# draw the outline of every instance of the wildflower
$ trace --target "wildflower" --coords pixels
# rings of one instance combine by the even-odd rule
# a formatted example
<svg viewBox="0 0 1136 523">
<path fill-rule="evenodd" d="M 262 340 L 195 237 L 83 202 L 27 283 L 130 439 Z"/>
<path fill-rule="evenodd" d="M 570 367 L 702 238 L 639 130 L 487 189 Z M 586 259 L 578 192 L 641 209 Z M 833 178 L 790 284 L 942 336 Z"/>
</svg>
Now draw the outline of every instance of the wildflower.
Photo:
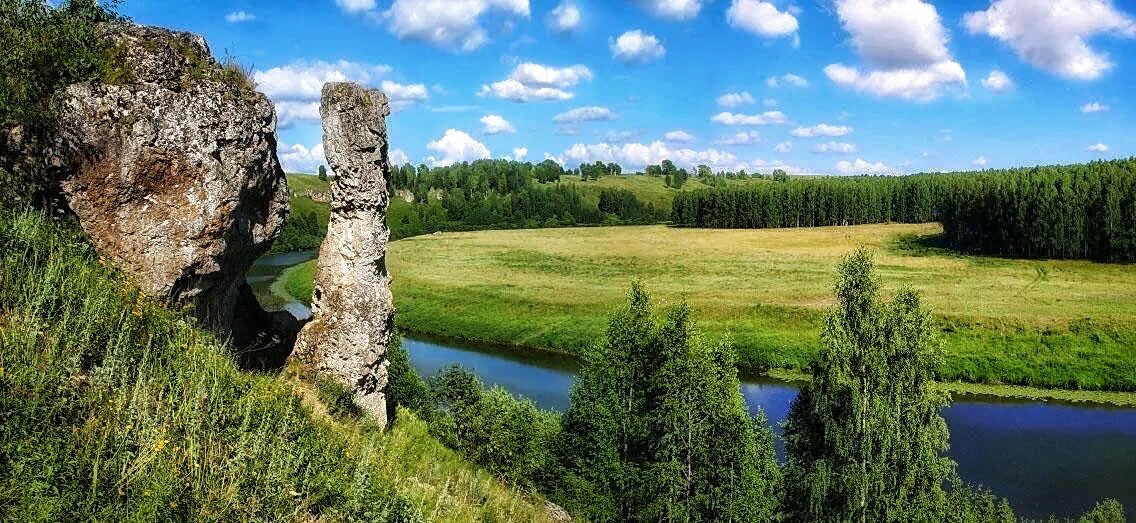
<svg viewBox="0 0 1136 523">
<path fill-rule="evenodd" d="M 161 452 L 166 446 L 168 442 L 169 441 L 163 438 L 158 441 L 155 446 L 155 451 Z"/>
</svg>

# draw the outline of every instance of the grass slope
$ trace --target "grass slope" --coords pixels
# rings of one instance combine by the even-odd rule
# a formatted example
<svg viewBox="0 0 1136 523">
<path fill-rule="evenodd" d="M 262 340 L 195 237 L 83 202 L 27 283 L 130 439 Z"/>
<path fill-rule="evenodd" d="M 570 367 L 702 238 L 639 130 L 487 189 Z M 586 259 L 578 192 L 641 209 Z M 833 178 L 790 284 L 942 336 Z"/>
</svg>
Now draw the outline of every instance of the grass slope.
<svg viewBox="0 0 1136 523">
<path fill-rule="evenodd" d="M 657 226 L 445 233 L 393 242 L 388 263 L 394 278 L 399 327 L 407 331 L 578 354 L 581 348 L 601 337 L 607 314 L 617 306 L 631 280 L 638 278 L 662 301 L 688 300 L 695 306 L 702 329 L 715 336 L 729 334 L 738 346 L 744 368 L 805 369 L 818 350 L 824 312 L 832 303 L 833 270 L 839 258 L 860 244 L 874 249 L 886 291 L 907 285 L 921 292 L 941 323 L 944 358 L 939 370 L 943 380 L 1093 390 L 1136 390 L 1136 275 L 1131 266 L 1072 261 L 1030 261 L 964 256 L 921 246 L 941 230 L 934 224 L 770 230 L 696 230 Z M 312 265 L 295 267 L 284 275 L 283 287 L 294 296 L 310 296 Z"/>
<path fill-rule="evenodd" d="M 443 447 L 428 435 L 424 424 L 406 412 L 388 433 L 359 418 L 330 417 L 310 386 L 280 376 L 241 372 L 223 347 L 184 321 L 181 315 L 147 299 L 129 281 L 96 256 L 80 233 L 36 215 L 14 215 L 0 210 L 0 521 L 138 520 L 281 521 L 545 520 L 540 502 L 511 489 Z"/>
</svg>

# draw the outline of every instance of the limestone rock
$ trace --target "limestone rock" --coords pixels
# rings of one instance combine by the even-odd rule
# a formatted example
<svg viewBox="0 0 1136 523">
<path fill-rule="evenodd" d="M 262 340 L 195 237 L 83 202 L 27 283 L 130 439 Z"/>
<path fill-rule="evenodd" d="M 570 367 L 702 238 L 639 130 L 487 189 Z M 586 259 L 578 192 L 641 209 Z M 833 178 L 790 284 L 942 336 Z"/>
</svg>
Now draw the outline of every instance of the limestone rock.
<svg viewBox="0 0 1136 523">
<path fill-rule="evenodd" d="M 388 381 L 386 352 L 393 335 L 394 306 L 385 259 L 390 234 L 385 219 L 390 200 L 390 173 L 385 117 L 390 113 L 387 96 L 376 90 L 366 90 L 353 83 L 328 83 L 323 89 L 321 107 L 324 128 L 323 145 L 328 162 L 335 174 L 332 184 L 331 215 L 327 235 L 321 247 L 316 270 L 312 307 L 313 319 L 301 331 L 292 357 L 305 368 L 336 379 L 356 392 L 356 403 L 385 424 L 387 418 L 385 391 Z"/>
<path fill-rule="evenodd" d="M 201 36 L 129 24 L 120 24 L 104 28 L 116 65 L 108 80 L 71 85 L 64 94 L 64 110 L 51 153 L 61 160 L 57 177 L 67 204 L 100 252 L 115 260 L 151 294 L 192 308 L 200 323 L 224 338 L 247 338 L 250 324 L 272 322 L 245 288 L 244 276 L 254 260 L 267 251 L 281 229 L 289 207 L 286 180 L 276 154 L 276 119 L 273 104 L 236 68 L 217 63 Z"/>
</svg>

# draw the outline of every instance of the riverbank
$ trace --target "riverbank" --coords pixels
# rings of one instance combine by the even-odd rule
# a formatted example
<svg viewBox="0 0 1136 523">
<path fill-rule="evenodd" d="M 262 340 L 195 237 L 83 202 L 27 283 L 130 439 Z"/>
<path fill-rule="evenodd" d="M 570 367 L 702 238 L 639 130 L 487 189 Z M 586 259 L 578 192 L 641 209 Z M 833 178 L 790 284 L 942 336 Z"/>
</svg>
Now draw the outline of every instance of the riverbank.
<svg viewBox="0 0 1136 523">
<path fill-rule="evenodd" d="M 832 272 L 840 256 L 862 244 L 876 251 L 886 292 L 906 285 L 921 292 L 940 325 L 944 356 L 939 375 L 961 393 L 1133 405 L 1136 380 L 1136 311 L 1136 273 L 1131 266 L 1073 261 L 1014 260 L 957 255 L 927 245 L 939 229 L 935 223 L 756 231 L 676 229 L 663 226 L 443 233 L 393 242 L 388 263 L 394 278 L 399 325 L 404 331 L 494 344 L 521 350 L 539 349 L 574 355 L 602 336 L 608 315 L 617 306 L 630 281 L 640 278 L 661 302 L 691 301 L 703 332 L 711 337 L 730 336 L 738 348 L 742 370 L 784 369 L 793 373 L 806 369 L 819 348 L 824 312 L 831 303 Z M 289 269 L 273 289 L 307 300 L 314 263 Z"/>
</svg>

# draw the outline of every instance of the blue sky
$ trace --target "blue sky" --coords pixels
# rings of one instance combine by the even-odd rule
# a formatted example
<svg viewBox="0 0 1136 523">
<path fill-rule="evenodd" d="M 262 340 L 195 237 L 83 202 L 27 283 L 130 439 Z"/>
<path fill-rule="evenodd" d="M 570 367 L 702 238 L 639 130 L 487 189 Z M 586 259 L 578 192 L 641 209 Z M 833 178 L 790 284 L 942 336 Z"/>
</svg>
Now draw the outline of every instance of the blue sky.
<svg viewBox="0 0 1136 523">
<path fill-rule="evenodd" d="M 773 170 L 838 174 L 901 173 L 1075 162 L 1136 155 L 1136 108 L 1129 93 L 1136 77 L 1136 2 L 1125 0 L 320 0 L 187 1 L 127 0 L 122 10 L 135 21 L 202 33 L 217 56 L 231 55 L 252 69 L 261 89 L 279 105 L 281 156 L 288 169 L 310 171 L 323 159 L 317 111 L 319 86 L 326 80 L 355 80 L 388 91 L 396 110 L 388 119 L 394 159 L 437 165 L 483 157 L 554 158 L 572 167 L 582 161 L 615 161 L 632 170 L 668 158 L 685 165 L 705 163 L 719 169 Z"/>
</svg>

